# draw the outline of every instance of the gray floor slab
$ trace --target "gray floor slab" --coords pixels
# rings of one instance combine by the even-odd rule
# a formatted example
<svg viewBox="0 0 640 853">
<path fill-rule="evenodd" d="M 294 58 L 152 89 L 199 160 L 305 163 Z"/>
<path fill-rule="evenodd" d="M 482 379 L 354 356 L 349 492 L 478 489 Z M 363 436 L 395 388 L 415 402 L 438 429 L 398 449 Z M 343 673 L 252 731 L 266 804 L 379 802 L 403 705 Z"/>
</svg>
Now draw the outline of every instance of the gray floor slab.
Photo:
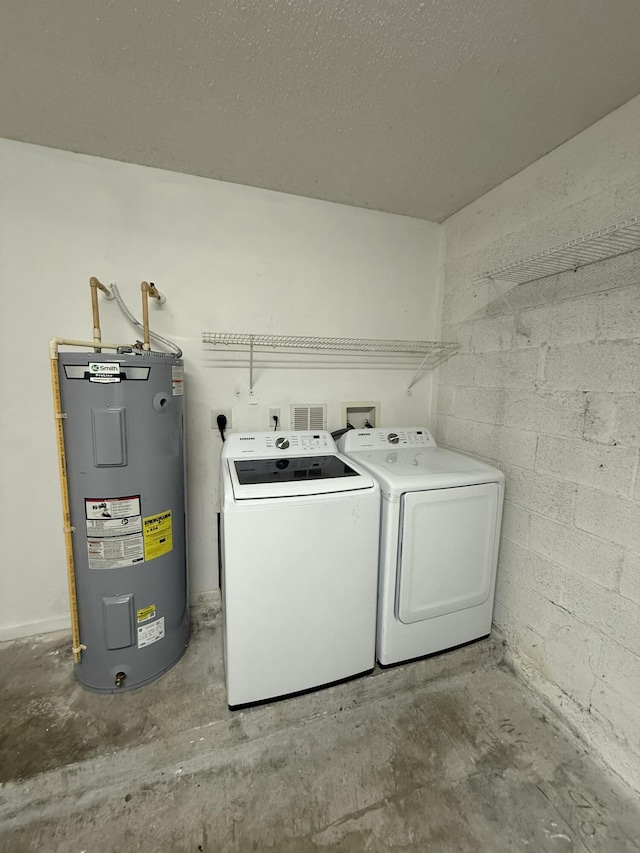
<svg viewBox="0 0 640 853">
<path fill-rule="evenodd" d="M 0 647 L 1 714 L 0 850 L 7 853 L 27 851 L 106 853 L 113 851 L 167 851 L 201 853 L 216 851 L 443 851 L 622 853 L 640 850 L 640 807 L 634 794 L 590 756 L 587 749 L 501 662 L 501 643 L 492 640 L 280 702 L 230 713 L 225 702 L 218 609 L 198 610 L 193 642 L 183 660 L 161 679 L 138 691 L 116 696 L 95 696 L 74 684 L 67 639 L 55 635 Z"/>
</svg>

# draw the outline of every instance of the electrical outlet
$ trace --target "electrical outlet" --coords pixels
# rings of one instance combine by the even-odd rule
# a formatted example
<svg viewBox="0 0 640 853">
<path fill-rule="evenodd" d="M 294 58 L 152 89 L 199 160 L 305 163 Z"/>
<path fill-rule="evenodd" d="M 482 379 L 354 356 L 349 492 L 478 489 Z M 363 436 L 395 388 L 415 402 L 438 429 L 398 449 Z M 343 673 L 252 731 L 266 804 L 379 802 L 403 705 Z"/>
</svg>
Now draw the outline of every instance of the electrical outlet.
<svg viewBox="0 0 640 853">
<path fill-rule="evenodd" d="M 224 415 L 227 419 L 225 428 L 226 430 L 231 429 L 232 425 L 232 410 L 225 408 L 220 408 L 216 409 L 211 409 L 211 429 L 218 431 L 217 417 L 220 415 Z"/>
<path fill-rule="evenodd" d="M 272 430 L 276 429 L 276 424 L 273 418 L 277 417 L 278 421 L 277 425 L 280 429 L 282 425 L 281 420 L 281 409 L 278 407 L 270 407 L 269 410 L 268 428 Z"/>
</svg>

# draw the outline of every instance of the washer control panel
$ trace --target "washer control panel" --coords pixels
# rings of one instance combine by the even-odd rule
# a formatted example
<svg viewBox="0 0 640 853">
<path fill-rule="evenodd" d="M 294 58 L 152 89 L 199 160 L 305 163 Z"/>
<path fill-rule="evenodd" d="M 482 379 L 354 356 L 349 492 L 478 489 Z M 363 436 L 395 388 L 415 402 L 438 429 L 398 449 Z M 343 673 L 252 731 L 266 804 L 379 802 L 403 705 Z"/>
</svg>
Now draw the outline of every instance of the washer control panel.
<svg viewBox="0 0 640 853">
<path fill-rule="evenodd" d="M 270 457 L 304 455 L 319 455 L 336 452 L 336 445 L 328 431 L 298 431 L 285 433 L 269 431 L 243 434 L 232 433 L 228 435 L 223 447 L 223 455 L 227 457 L 231 456 L 235 458 L 248 457 Z"/>
<path fill-rule="evenodd" d="M 410 447 L 412 448 L 433 447 L 437 446 L 430 432 L 426 428 L 417 427 L 413 428 L 400 428 L 360 430 L 356 429 L 350 430 L 341 437 L 339 443 L 340 450 L 344 452 L 363 450 Z"/>
</svg>

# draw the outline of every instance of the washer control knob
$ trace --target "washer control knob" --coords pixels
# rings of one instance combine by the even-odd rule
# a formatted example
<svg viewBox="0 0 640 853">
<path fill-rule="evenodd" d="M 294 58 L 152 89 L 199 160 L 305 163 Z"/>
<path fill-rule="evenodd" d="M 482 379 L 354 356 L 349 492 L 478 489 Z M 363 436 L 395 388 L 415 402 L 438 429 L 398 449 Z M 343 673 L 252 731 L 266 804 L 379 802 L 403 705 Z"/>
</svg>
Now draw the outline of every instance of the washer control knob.
<svg viewBox="0 0 640 853">
<path fill-rule="evenodd" d="M 399 436 L 395 433 L 389 433 L 387 437 L 389 443 L 393 444 L 397 444 L 399 441 Z"/>
<path fill-rule="evenodd" d="M 289 439 L 285 437 L 278 437 L 275 443 L 277 448 L 283 450 L 287 449 L 289 446 Z"/>
</svg>

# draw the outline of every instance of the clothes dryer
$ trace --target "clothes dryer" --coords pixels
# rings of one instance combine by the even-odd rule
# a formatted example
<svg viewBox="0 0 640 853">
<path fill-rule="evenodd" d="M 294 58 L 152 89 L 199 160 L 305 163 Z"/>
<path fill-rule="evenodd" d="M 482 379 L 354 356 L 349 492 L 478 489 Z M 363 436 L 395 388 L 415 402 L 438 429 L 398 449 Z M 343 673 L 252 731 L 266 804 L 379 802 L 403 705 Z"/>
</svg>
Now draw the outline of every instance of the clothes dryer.
<svg viewBox="0 0 640 853">
<path fill-rule="evenodd" d="M 221 464 L 222 492 L 221 536 L 224 649 L 228 703 L 232 707 L 298 692 L 372 670 L 375 663 L 375 647 L 380 491 L 375 479 L 356 463 L 339 454 L 328 431 L 287 433 L 262 432 L 230 434 L 223 445 Z"/>
<path fill-rule="evenodd" d="M 416 428 L 350 430 L 339 439 L 338 447 L 347 456 L 375 477 L 381 488 L 380 562 L 377 622 L 377 659 L 383 666 L 445 650 L 490 634 L 504 491 L 504 476 L 501 471 L 469 456 L 439 448 L 427 428 Z"/>
</svg>

